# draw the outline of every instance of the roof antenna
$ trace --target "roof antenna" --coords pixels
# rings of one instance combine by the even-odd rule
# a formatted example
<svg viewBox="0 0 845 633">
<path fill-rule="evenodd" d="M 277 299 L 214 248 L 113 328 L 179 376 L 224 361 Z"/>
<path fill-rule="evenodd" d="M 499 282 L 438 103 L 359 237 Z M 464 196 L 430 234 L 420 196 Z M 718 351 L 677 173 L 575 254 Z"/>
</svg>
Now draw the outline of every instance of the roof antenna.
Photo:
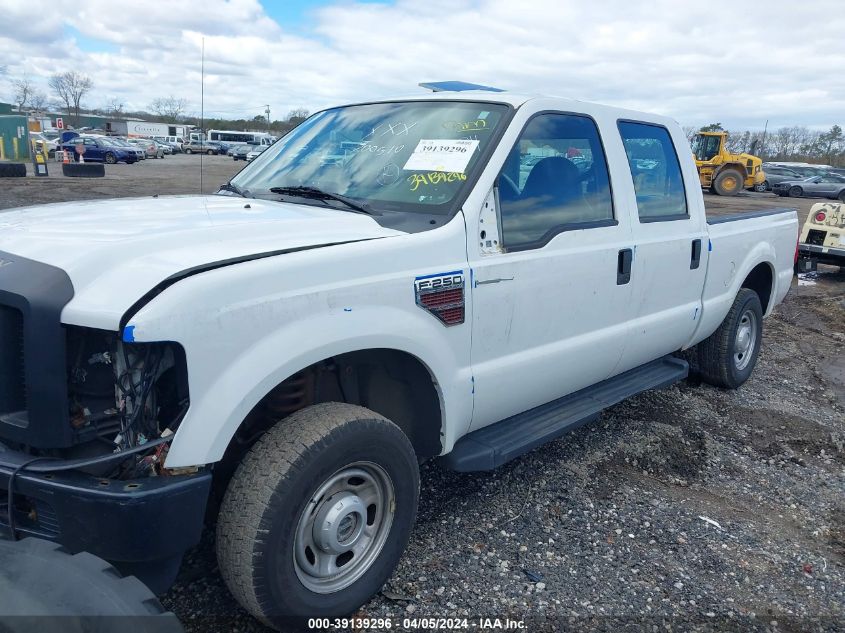
<svg viewBox="0 0 845 633">
<path fill-rule="evenodd" d="M 200 129 L 200 195 L 203 195 L 203 144 L 202 140 L 204 137 L 204 37 L 202 38 L 201 55 L 201 106 Z"/>
</svg>

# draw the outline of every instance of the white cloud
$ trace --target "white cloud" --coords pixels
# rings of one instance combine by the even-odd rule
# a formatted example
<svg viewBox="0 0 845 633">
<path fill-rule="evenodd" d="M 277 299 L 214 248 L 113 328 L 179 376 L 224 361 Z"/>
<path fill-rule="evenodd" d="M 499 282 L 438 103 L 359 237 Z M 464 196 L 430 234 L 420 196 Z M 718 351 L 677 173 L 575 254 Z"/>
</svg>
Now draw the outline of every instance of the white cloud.
<svg viewBox="0 0 845 633">
<path fill-rule="evenodd" d="M 255 116 L 269 103 L 275 116 L 297 106 L 309 107 L 414 92 L 419 81 L 461 79 L 517 90 L 548 93 L 660 112 L 689 124 L 717 121 L 736 126 L 802 124 L 825 126 L 842 122 L 845 111 L 845 49 L 841 41 L 845 19 L 839 0 L 774 0 L 763 5 L 744 6 L 721 0 L 693 4 L 672 0 L 591 2 L 555 0 L 516 2 L 505 0 L 398 0 L 396 6 L 342 1 L 313 10 L 313 28 L 300 33 L 269 18 L 257 0 L 183 0 L 118 3 L 107 0 L 0 0 L 0 15 L 20 28 L 0 29 L 0 64 L 8 64 L 10 77 L 27 74 L 44 81 L 52 71 L 72 68 L 91 75 L 96 87 L 88 102 L 95 107 L 116 94 L 132 108 L 145 108 L 154 98 L 171 94 L 188 99 L 192 110 L 199 110 L 201 40 L 205 37 L 206 111 Z M 107 45 L 103 51 L 86 53 L 65 27 Z"/>
</svg>

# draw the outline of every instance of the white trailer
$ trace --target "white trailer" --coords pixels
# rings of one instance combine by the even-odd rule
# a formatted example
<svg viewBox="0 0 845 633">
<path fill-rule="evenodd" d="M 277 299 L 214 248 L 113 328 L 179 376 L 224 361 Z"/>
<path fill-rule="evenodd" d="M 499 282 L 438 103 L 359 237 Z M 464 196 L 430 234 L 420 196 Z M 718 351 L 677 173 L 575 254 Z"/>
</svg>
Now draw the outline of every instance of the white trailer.
<svg viewBox="0 0 845 633">
<path fill-rule="evenodd" d="M 148 138 L 156 136 L 177 136 L 186 138 L 192 126 L 182 124 L 162 123 L 129 120 L 127 121 L 108 121 L 106 130 L 113 134 L 128 137 L 137 137 Z"/>
</svg>

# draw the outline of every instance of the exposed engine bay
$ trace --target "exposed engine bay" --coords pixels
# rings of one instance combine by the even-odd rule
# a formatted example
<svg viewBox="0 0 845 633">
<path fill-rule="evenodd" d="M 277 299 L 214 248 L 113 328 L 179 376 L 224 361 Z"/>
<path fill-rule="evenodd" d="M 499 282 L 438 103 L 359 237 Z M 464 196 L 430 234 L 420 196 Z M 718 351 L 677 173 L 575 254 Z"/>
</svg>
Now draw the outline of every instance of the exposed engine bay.
<svg viewBox="0 0 845 633">
<path fill-rule="evenodd" d="M 67 339 L 67 360 L 69 423 L 73 429 L 75 446 L 65 451 L 64 457 L 76 457 L 119 452 L 142 447 L 151 441 L 172 436 L 187 411 L 189 402 L 184 350 L 176 343 L 125 343 L 113 332 L 81 328 L 68 328 Z M 132 451 L 133 455 L 101 475 L 124 479 L 162 474 L 163 464 L 169 443 L 163 442 L 156 445 L 149 453 Z"/>
</svg>

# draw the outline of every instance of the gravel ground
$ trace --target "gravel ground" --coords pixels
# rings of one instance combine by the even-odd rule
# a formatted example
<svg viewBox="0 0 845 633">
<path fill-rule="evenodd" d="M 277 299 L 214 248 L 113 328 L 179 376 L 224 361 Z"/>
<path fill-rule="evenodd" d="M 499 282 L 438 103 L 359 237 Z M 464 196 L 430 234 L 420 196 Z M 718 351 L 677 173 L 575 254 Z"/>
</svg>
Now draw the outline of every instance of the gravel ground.
<svg viewBox="0 0 845 633">
<path fill-rule="evenodd" d="M 766 322 L 763 348 L 753 377 L 737 392 L 686 382 L 662 391 L 643 394 L 608 410 L 598 421 L 488 474 L 456 474 L 433 462 L 422 466 L 420 514 L 408 549 L 388 585 L 360 611 L 361 616 L 402 618 L 440 615 L 472 618 L 494 617 L 524 620 L 526 630 L 711 630 L 832 631 L 845 629 L 845 275 L 825 267 L 822 274 L 804 280 Z M 93 184 L 55 176 L 48 179 L 9 179 L 0 186 L 0 208 L 58 200 L 198 191 L 197 156 L 180 156 L 110 169 L 110 176 Z M 188 555 L 177 585 L 163 597 L 164 604 L 178 614 L 188 631 L 264 631 L 234 602 L 221 581 L 214 559 L 212 530 Z M 772 195 L 749 194 L 729 199 L 706 196 L 709 214 L 784 205 Z M 242 165 L 220 157 L 204 158 L 206 191 L 224 181 Z M 813 201 L 800 201 L 802 220 Z"/>
</svg>

